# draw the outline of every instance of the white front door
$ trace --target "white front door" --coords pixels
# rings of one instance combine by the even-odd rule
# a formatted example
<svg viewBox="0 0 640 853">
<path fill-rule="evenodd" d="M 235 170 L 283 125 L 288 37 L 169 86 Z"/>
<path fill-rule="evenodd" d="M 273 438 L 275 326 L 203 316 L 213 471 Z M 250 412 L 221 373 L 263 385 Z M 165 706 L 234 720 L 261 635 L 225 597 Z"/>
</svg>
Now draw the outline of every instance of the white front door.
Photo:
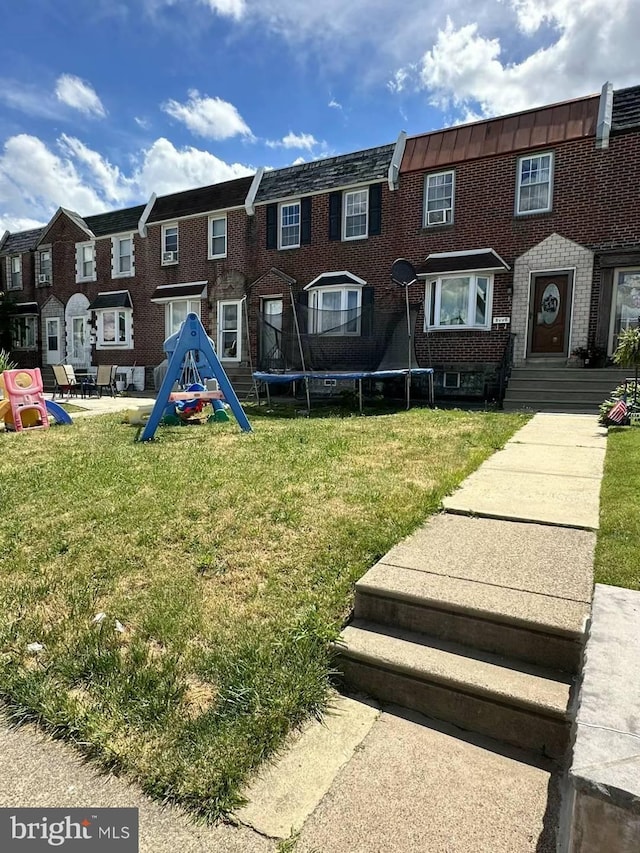
<svg viewBox="0 0 640 853">
<path fill-rule="evenodd" d="M 66 361 L 75 367 L 87 367 L 91 362 L 91 342 L 89 324 L 89 301 L 84 294 L 73 294 L 66 305 L 65 313 L 67 340 L 67 354 Z"/>
<path fill-rule="evenodd" d="M 242 315 L 242 301 L 219 301 L 217 314 L 218 320 L 218 341 L 217 345 L 218 355 L 221 361 L 227 361 L 240 362 L 242 355 L 242 335 L 241 331 Z"/>
<path fill-rule="evenodd" d="M 61 332 L 61 321 L 57 316 L 52 318 L 45 318 L 45 363 L 49 365 L 60 364 L 63 360 L 63 354 Z"/>
<path fill-rule="evenodd" d="M 262 370 L 275 370 L 284 368 L 284 360 L 281 348 L 283 321 L 283 298 L 264 298 L 262 304 L 262 308 L 260 344 L 260 362 Z"/>
</svg>

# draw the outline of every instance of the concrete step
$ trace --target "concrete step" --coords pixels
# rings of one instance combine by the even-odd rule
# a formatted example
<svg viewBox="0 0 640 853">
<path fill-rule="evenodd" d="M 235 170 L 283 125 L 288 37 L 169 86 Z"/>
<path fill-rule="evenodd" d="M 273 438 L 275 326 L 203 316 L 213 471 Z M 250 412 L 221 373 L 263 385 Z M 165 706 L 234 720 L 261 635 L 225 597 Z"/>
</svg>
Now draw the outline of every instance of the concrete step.
<svg viewBox="0 0 640 853">
<path fill-rule="evenodd" d="M 380 563 L 369 570 L 356 585 L 354 615 L 359 619 L 425 634 L 482 650 L 507 656 L 545 667 L 577 673 L 580 666 L 588 608 L 585 603 L 477 581 Z"/>
<path fill-rule="evenodd" d="M 596 381 L 601 380 L 613 382 L 612 388 L 620 381 L 633 376 L 633 370 L 614 368 L 588 369 L 580 368 L 561 368 L 521 367 L 512 369 L 511 378 L 548 379 L 571 379 L 575 381 Z"/>
<path fill-rule="evenodd" d="M 578 378 L 574 379 L 558 378 L 534 379 L 526 377 L 512 377 L 509 381 L 509 391 L 526 389 L 547 390 L 558 390 L 559 392 L 574 391 L 589 393 L 596 391 L 604 396 L 610 393 L 617 386 L 607 379 L 597 379 L 593 380 Z"/>
<path fill-rule="evenodd" d="M 544 402 L 549 399 L 584 402 L 585 403 L 594 403 L 597 405 L 605 399 L 607 393 L 598 389 L 589 387 L 576 389 L 577 388 L 568 389 L 551 386 L 544 388 L 532 388 L 527 386 L 523 388 L 515 388 L 509 387 L 506 397 L 509 401 L 514 401 L 526 399 L 531 400 L 538 400 Z"/>
<path fill-rule="evenodd" d="M 551 758 L 561 759 L 567 749 L 570 723 L 568 711 L 570 684 L 567 678 L 545 670 L 428 636 L 357 620 L 343 630 L 338 652 L 337 667 L 348 684 L 373 696 L 454 724 L 463 729 L 492 737 L 515 746 L 541 753 Z"/>
</svg>

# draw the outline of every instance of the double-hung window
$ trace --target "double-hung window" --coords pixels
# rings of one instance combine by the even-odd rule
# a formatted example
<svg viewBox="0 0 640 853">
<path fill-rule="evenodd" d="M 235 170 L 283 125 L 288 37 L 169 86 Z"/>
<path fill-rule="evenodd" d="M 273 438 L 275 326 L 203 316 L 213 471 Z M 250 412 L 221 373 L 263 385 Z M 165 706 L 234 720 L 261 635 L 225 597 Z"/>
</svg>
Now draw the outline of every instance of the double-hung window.
<svg viewBox="0 0 640 853">
<path fill-rule="evenodd" d="M 226 214 L 223 215 L 209 216 L 209 259 L 214 259 L 225 258 L 227 255 L 227 219 Z"/>
<path fill-rule="evenodd" d="M 361 239 L 368 236 L 368 214 L 369 192 L 369 188 L 358 189 L 360 190 L 345 191 L 343 198 L 343 240 Z"/>
<path fill-rule="evenodd" d="M 552 207 L 553 174 L 554 158 L 552 152 L 533 155 L 529 155 L 519 158 L 518 165 L 516 201 L 516 214 L 529 214 L 550 211 Z"/>
<path fill-rule="evenodd" d="M 97 344 L 99 349 L 115 347 L 126 348 L 132 346 L 132 310 L 123 308 L 97 311 Z"/>
<path fill-rule="evenodd" d="M 51 284 L 52 280 L 52 263 L 51 248 L 43 248 L 38 253 L 38 272 L 37 285 L 44 285 Z"/>
<path fill-rule="evenodd" d="M 94 281 L 96 277 L 95 260 L 95 244 L 92 242 L 76 244 L 76 282 Z"/>
<path fill-rule="evenodd" d="M 296 248 L 300 247 L 300 235 L 301 205 L 299 201 L 283 203 L 279 207 L 279 227 L 278 231 L 279 239 L 279 249 Z"/>
<path fill-rule="evenodd" d="M 134 262 L 133 235 L 124 235 L 112 238 L 112 278 L 125 277 L 129 277 L 135 274 Z"/>
<path fill-rule="evenodd" d="M 354 288 L 344 287 L 328 287 L 313 289 L 310 294 L 310 302 L 312 322 L 312 333 L 318 334 L 343 335 L 361 335 L 361 320 L 362 290 L 359 286 Z"/>
<path fill-rule="evenodd" d="M 178 262 L 178 253 L 179 249 L 178 240 L 178 224 L 171 225 L 162 225 L 162 265 L 174 264 Z"/>
<path fill-rule="evenodd" d="M 22 272 L 21 255 L 16 255 L 9 258 L 7 262 L 9 270 L 7 288 L 11 290 L 17 290 L 22 289 Z"/>
<path fill-rule="evenodd" d="M 189 313 L 195 313 L 199 318 L 201 315 L 201 299 L 180 299 L 170 301 L 166 303 L 165 312 L 165 331 L 167 337 L 177 332 Z"/>
<path fill-rule="evenodd" d="M 489 329 L 491 324 L 492 276 L 485 273 L 467 273 L 439 277 L 427 281 L 425 296 L 425 329 Z"/>
<path fill-rule="evenodd" d="M 449 224 L 453 223 L 454 197 L 454 171 L 443 172 L 427 175 L 425 179 L 425 202 L 424 223 L 425 227 Z"/>
</svg>

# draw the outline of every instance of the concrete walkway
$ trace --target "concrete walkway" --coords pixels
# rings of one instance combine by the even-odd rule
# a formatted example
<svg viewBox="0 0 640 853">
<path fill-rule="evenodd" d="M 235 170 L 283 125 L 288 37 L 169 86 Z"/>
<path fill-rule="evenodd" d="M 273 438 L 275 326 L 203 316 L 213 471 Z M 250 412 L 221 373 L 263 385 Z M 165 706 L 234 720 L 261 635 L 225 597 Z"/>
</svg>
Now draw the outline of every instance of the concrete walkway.
<svg viewBox="0 0 640 853">
<path fill-rule="evenodd" d="M 152 405 L 155 398 L 151 396 L 116 396 L 104 395 L 100 397 L 56 397 L 55 403 L 69 403 L 83 410 L 70 413 L 72 419 L 95 416 L 102 414 L 123 412 L 128 409 Z M 45 399 L 52 400 L 52 394 L 45 394 Z"/>
<path fill-rule="evenodd" d="M 491 853 L 550 852 L 554 850 L 557 818 L 557 765 L 492 740 L 390 705 L 378 710 L 373 702 L 351 701 L 340 705 L 325 724 L 313 724 L 291 738 L 291 747 L 247 787 L 248 807 L 237 816 L 249 826 L 206 828 L 192 826 L 177 809 L 163 809 L 120 780 L 99 775 L 79 761 L 73 750 L 28 728 L 16 731 L 0 726 L 0 806 L 130 805 L 140 807 L 141 851 L 185 850 L 218 853 L 277 851 L 277 840 L 299 831 L 295 852 L 343 853 Z M 558 634 L 579 632 L 590 607 L 593 551 L 606 435 L 591 416 L 538 415 L 514 436 L 507 446 L 480 467 L 444 505 L 452 515 L 438 516 L 386 555 L 374 569 L 387 577 L 396 569 L 451 596 L 472 597 L 477 611 L 490 614 L 500 598 L 512 608 L 515 623 L 543 617 Z M 107 399 L 106 405 L 127 408 L 138 403 L 131 398 Z"/>
</svg>

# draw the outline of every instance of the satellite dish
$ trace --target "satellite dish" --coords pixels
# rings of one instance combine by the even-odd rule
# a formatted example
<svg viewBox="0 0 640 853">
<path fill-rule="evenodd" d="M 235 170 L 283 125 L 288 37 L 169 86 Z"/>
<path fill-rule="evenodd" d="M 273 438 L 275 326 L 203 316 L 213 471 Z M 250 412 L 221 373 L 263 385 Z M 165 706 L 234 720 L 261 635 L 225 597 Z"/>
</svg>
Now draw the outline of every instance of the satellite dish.
<svg viewBox="0 0 640 853">
<path fill-rule="evenodd" d="M 417 282 L 418 278 L 414 267 L 410 262 L 403 258 L 399 258 L 393 263 L 391 271 L 391 281 L 401 287 L 408 287 Z"/>
</svg>

